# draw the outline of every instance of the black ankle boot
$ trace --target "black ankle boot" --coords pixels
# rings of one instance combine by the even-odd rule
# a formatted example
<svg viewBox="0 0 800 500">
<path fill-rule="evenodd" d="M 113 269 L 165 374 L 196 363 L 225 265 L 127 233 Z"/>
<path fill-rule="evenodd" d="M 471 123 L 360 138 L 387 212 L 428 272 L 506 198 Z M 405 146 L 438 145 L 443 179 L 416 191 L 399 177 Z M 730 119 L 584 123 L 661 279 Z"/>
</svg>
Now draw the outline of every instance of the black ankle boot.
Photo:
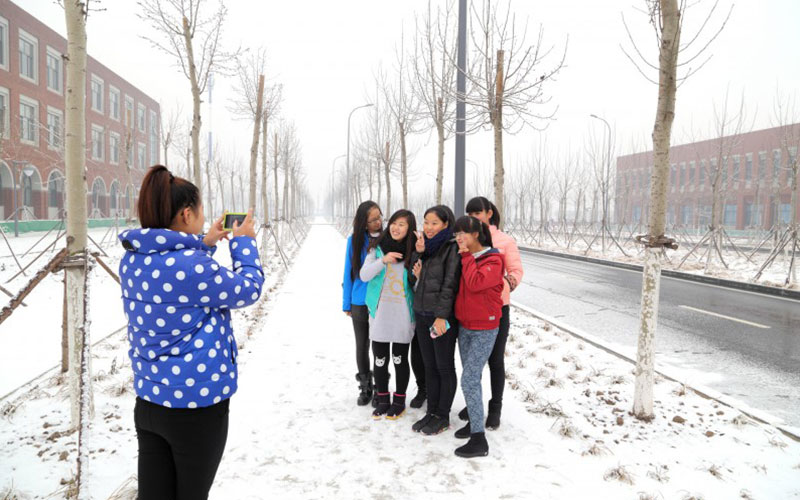
<svg viewBox="0 0 800 500">
<path fill-rule="evenodd" d="M 471 434 L 471 428 L 470 423 L 471 422 L 467 421 L 466 425 L 461 428 L 455 432 L 455 437 L 459 439 L 465 439 L 470 438 Z"/>
<path fill-rule="evenodd" d="M 365 406 L 369 404 L 372 399 L 373 387 L 371 377 L 371 373 L 361 373 L 356 375 L 356 379 L 359 383 L 360 393 L 357 402 L 357 406 Z"/>
<path fill-rule="evenodd" d="M 433 415 L 426 425 L 419 431 L 426 435 L 430 436 L 439 434 L 445 431 L 449 428 L 449 417 L 442 417 L 438 415 Z"/>
<path fill-rule="evenodd" d="M 368 373 L 370 373 L 370 379 L 372 386 L 372 387 L 375 391 L 377 386 L 374 378 L 374 372 L 372 371 Z M 377 408 L 378 403 L 376 398 L 373 398 L 371 403 L 373 408 Z M 391 378 L 391 374 L 388 374 L 388 380 L 392 379 Z"/>
<path fill-rule="evenodd" d="M 379 419 L 386 415 L 390 407 L 389 398 L 389 393 L 376 393 L 374 400 L 376 403 L 376 407 L 372 414 L 373 419 Z"/>
<path fill-rule="evenodd" d="M 416 422 L 412 425 L 412 430 L 415 432 L 420 432 L 428 423 L 433 417 L 433 415 L 431 414 L 426 414 L 425 416 Z"/>
<path fill-rule="evenodd" d="M 489 408 L 487 417 L 485 427 L 490 430 L 496 430 L 500 425 L 501 417 L 502 403 L 494 403 L 490 401 L 489 404 Z"/>
<path fill-rule="evenodd" d="M 423 388 L 419 388 L 417 394 L 410 402 L 410 407 L 417 409 L 422 407 L 427 398 L 426 390 Z"/>
<path fill-rule="evenodd" d="M 468 409 L 469 408 L 465 407 L 458 413 L 458 418 L 463 421 L 468 421 L 469 419 Z"/>
<path fill-rule="evenodd" d="M 402 395 L 394 394 L 392 403 L 386 415 L 386 419 L 395 420 L 401 417 L 405 412 L 405 402 L 406 396 Z"/>
<path fill-rule="evenodd" d="M 484 433 L 480 432 L 481 433 L 472 433 L 468 442 L 455 450 L 455 455 L 465 458 L 482 457 L 487 456 L 489 448 Z"/>
</svg>

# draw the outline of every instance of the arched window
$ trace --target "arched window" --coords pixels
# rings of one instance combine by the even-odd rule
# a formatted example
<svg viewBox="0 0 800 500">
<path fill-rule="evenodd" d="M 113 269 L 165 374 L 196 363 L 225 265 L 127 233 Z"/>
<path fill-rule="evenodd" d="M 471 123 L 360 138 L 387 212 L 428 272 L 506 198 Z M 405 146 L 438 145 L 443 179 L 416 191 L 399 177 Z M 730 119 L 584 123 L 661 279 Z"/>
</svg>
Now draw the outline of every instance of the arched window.
<svg viewBox="0 0 800 500">
<path fill-rule="evenodd" d="M 92 202 L 93 212 L 97 211 L 102 215 L 104 206 L 102 206 L 103 198 L 105 195 L 105 189 L 102 180 L 98 178 L 94 182 L 92 188 Z"/>
<path fill-rule="evenodd" d="M 24 206 L 33 206 L 33 200 L 32 196 L 33 192 L 33 185 L 31 177 L 24 175 L 22 177 L 23 203 Z"/>
<path fill-rule="evenodd" d="M 64 182 L 63 176 L 58 172 L 54 172 L 48 185 L 48 206 L 52 208 L 59 208 L 63 198 Z"/>
</svg>

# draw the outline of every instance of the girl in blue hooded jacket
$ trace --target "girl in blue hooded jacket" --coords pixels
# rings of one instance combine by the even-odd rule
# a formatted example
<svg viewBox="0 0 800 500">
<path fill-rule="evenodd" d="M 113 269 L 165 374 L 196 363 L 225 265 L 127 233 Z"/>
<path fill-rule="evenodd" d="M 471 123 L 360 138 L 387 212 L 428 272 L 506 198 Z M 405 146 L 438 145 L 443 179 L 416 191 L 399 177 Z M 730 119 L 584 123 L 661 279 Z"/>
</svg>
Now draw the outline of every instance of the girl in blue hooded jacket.
<svg viewBox="0 0 800 500">
<path fill-rule="evenodd" d="M 244 307 L 258 301 L 264 278 L 256 244 L 252 209 L 241 226 L 234 225 L 230 247 L 233 269 L 225 269 L 212 258 L 218 242 L 229 237 L 220 218 L 213 223 L 207 234 L 201 235 L 204 224 L 203 207 L 198 188 L 187 180 L 173 176 L 165 166 L 153 166 L 144 177 L 138 202 L 138 213 L 142 228 L 124 231 L 119 237 L 126 252 L 119 265 L 124 309 L 128 320 L 129 355 L 133 368 L 136 399 L 134 417 L 139 449 L 138 466 L 139 498 L 206 499 L 223 453 L 227 437 L 229 399 L 237 389 L 236 341 L 232 330 L 230 309 Z"/>
</svg>

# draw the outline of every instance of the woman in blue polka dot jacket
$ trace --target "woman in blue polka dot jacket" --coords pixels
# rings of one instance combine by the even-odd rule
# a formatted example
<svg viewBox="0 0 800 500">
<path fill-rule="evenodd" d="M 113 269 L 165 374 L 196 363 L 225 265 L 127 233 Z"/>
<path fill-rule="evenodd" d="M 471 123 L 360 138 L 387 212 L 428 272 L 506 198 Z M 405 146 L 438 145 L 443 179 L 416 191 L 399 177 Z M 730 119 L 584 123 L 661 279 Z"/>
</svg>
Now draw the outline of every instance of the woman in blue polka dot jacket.
<svg viewBox="0 0 800 500">
<path fill-rule="evenodd" d="M 198 189 L 190 181 L 173 176 L 164 166 L 153 166 L 144 177 L 138 202 L 138 213 L 142 228 L 123 232 L 119 237 L 126 252 L 120 264 L 124 310 L 128 319 L 129 356 L 132 364 L 137 399 L 134 413 L 139 449 L 138 471 L 139 498 L 206 499 L 227 440 L 229 399 L 237 389 L 236 342 L 231 325 L 231 309 L 253 304 L 259 298 L 264 278 L 256 244 L 252 210 L 240 227 L 235 224 L 229 246 L 234 267 L 231 271 L 216 263 L 212 256 L 219 241 L 229 237 L 219 218 L 206 234 L 201 236 L 204 224 L 203 208 Z"/>
</svg>

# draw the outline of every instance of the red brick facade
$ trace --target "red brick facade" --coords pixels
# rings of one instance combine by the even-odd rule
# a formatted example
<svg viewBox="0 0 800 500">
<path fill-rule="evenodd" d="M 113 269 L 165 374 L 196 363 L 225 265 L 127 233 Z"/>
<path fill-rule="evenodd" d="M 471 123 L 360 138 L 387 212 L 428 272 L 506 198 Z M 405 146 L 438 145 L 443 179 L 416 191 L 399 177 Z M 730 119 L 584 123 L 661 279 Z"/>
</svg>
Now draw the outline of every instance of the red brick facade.
<svg viewBox="0 0 800 500">
<path fill-rule="evenodd" d="M 789 126 L 773 128 L 722 138 L 675 146 L 670 149 L 671 170 L 668 191 L 667 221 L 684 227 L 704 229 L 710 223 L 714 172 L 719 172 L 721 222 L 731 229 L 769 228 L 776 224 L 785 224 L 791 220 L 791 165 L 797 161 L 797 149 L 800 142 L 800 123 Z M 653 163 L 653 151 L 617 157 L 616 194 L 616 223 L 647 222 L 650 174 Z"/>
<path fill-rule="evenodd" d="M 63 175 L 64 171 L 63 148 L 65 65 L 62 57 L 66 53 L 67 43 L 65 39 L 9 0 L 0 0 L 0 168 L 0 219 L 13 218 L 14 194 L 12 178 L 17 177 L 19 188 L 17 198 L 21 218 L 58 218 L 64 214 Z M 111 217 L 116 213 L 122 216 L 129 215 L 126 206 L 135 207 L 136 193 L 145 169 L 159 161 L 159 130 L 160 110 L 158 102 L 141 91 L 93 58 L 88 57 L 86 80 L 87 203 L 90 217 Z M 131 137 L 133 163 L 129 177 L 125 164 L 125 139 Z M 28 178 L 20 172 L 26 163 L 36 170 Z M 132 102 L 133 110 L 126 124 L 126 99 Z M 126 200 L 126 189 L 130 190 L 131 200 Z M 118 109 L 117 116 L 113 116 L 112 109 Z M 139 119 L 143 110 L 143 124 Z"/>
</svg>

